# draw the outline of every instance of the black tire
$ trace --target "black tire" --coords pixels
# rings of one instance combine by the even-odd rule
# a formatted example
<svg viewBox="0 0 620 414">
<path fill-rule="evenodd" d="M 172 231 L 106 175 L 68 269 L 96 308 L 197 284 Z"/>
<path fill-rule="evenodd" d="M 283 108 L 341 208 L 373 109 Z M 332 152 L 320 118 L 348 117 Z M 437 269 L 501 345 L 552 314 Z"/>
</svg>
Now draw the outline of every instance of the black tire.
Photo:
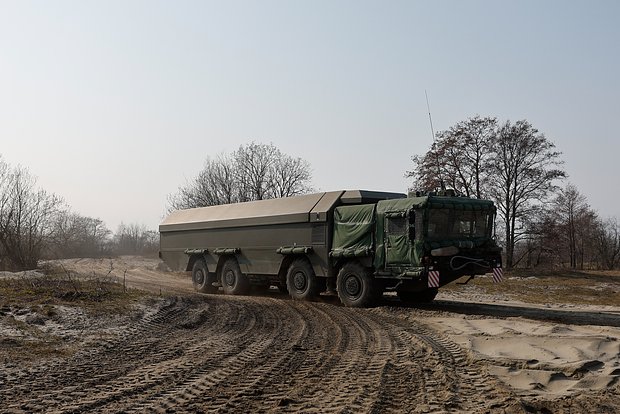
<svg viewBox="0 0 620 414">
<path fill-rule="evenodd" d="M 337 279 L 337 288 L 338 296 L 343 304 L 348 307 L 365 307 L 373 305 L 377 296 L 377 291 L 374 287 L 374 280 L 369 269 L 363 266 L 358 262 L 348 262 L 343 265 L 338 274 Z"/>
<path fill-rule="evenodd" d="M 399 291 L 397 292 L 398 296 L 402 302 L 407 303 L 413 304 L 430 303 L 434 300 L 438 292 L 438 288 L 429 288 L 423 291 L 415 292 Z"/>
<path fill-rule="evenodd" d="M 316 276 L 311 264 L 305 259 L 296 259 L 290 265 L 287 272 L 286 283 L 286 287 L 292 299 L 297 300 L 312 300 L 320 294 L 320 290 L 321 284 Z"/>
<path fill-rule="evenodd" d="M 220 272 L 220 280 L 224 293 L 230 295 L 243 295 L 248 293 L 250 289 L 250 285 L 248 277 L 241 272 L 238 262 L 235 258 L 228 258 L 223 265 Z"/>
<path fill-rule="evenodd" d="M 205 262 L 201 258 L 194 263 L 192 270 L 192 278 L 193 286 L 195 290 L 203 293 L 216 293 L 218 288 L 212 285 L 216 280 L 215 274 L 209 272 Z"/>
</svg>

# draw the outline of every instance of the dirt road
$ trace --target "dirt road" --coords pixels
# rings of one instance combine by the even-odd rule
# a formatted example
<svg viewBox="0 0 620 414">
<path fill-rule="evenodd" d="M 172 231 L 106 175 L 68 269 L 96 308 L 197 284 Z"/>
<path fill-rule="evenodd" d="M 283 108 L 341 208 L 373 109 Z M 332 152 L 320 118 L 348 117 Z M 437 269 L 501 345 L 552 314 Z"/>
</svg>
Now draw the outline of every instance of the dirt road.
<svg viewBox="0 0 620 414">
<path fill-rule="evenodd" d="M 162 301 L 156 313 L 143 317 L 117 338 L 103 342 L 70 358 L 8 375 L 0 392 L 6 408 L 17 408 L 29 411 L 142 411 L 172 408 L 185 411 L 218 410 L 236 412 L 254 412 L 276 410 L 295 412 L 300 411 L 400 412 L 405 407 L 425 412 L 448 409 L 478 412 L 482 409 L 501 405 L 507 395 L 493 378 L 484 374 L 478 366 L 469 362 L 460 347 L 424 327 L 379 315 L 371 310 L 352 310 L 330 304 L 293 302 L 279 298 L 255 297 L 192 296 L 172 298 Z"/>
<path fill-rule="evenodd" d="M 320 303 L 295 302 L 272 290 L 260 296 L 240 297 L 190 294 L 189 282 L 182 275 L 166 274 L 143 264 L 123 273 L 129 281 L 156 292 L 167 287 L 173 290 L 123 320 L 122 329 L 89 342 L 68 358 L 44 359 L 27 367 L 7 365 L 0 367 L 0 412 L 317 412 L 383 413 L 393 412 L 615 412 L 618 402 L 618 331 L 609 326 L 595 327 L 564 325 L 489 314 L 488 304 L 477 312 L 474 304 L 463 315 L 444 302 L 423 308 L 403 308 L 387 297 L 383 305 L 372 309 L 346 309 L 330 298 Z M 582 342 L 585 348 L 576 359 L 551 349 L 569 338 L 593 338 L 590 329 L 600 329 L 596 342 Z M 556 342 L 539 341 L 521 355 L 508 342 L 522 340 L 522 345 L 531 347 L 533 337 L 554 338 Z M 528 357 L 537 350 L 549 359 Z M 533 326 L 546 332 L 532 333 Z M 91 261 L 90 269 L 99 266 Z M 78 267 L 79 263 L 64 265 Z"/>
</svg>

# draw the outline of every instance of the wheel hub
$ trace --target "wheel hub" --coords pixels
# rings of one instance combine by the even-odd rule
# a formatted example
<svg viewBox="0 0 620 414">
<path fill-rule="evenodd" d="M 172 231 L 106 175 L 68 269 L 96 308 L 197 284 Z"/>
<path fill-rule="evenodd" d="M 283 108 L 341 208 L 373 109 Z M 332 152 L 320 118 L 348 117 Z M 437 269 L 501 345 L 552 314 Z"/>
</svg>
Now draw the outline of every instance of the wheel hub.
<svg viewBox="0 0 620 414">
<path fill-rule="evenodd" d="M 202 285 L 204 281 L 204 272 L 201 270 L 197 270 L 199 271 L 195 272 L 194 279 L 197 285 Z"/>
<path fill-rule="evenodd" d="M 235 283 L 235 276 L 234 272 L 229 270 L 229 271 L 226 272 L 224 276 L 224 281 L 227 286 L 233 286 Z"/>
<path fill-rule="evenodd" d="M 353 276 L 355 275 L 350 275 L 350 276 L 346 278 L 345 284 L 345 288 L 347 295 L 351 296 L 355 296 L 359 295 L 361 290 L 361 286 L 360 282 L 357 277 Z"/>
<path fill-rule="evenodd" d="M 294 274 L 293 279 L 293 284 L 296 290 L 302 290 L 305 288 L 306 284 L 306 277 L 304 273 L 302 272 L 298 272 Z"/>
</svg>

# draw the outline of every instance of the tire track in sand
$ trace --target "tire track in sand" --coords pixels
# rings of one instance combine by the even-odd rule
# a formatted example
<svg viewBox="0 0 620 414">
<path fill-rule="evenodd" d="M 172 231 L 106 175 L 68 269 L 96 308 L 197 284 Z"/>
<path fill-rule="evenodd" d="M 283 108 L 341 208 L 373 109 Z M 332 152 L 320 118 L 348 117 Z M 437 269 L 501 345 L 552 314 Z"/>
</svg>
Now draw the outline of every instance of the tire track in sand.
<svg viewBox="0 0 620 414">
<path fill-rule="evenodd" d="M 372 309 L 351 309 L 326 303 L 311 303 L 261 297 L 229 297 L 217 295 L 192 295 L 163 301 L 155 310 L 133 324 L 116 338 L 108 339 L 65 360 L 57 360 L 22 370 L 6 381 L 0 395 L 10 410 L 30 412 L 167 412 L 370 412 L 471 412 L 484 411 L 501 400 L 501 393 L 493 391 L 497 384 L 482 367 L 468 362 L 467 356 L 461 348 L 419 322 L 403 319 Z"/>
</svg>

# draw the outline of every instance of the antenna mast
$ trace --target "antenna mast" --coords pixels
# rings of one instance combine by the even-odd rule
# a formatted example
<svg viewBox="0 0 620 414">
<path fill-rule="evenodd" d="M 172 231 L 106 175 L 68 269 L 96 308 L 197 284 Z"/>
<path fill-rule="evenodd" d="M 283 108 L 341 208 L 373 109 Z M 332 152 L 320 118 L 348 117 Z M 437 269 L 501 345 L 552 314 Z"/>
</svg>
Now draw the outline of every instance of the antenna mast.
<svg viewBox="0 0 620 414">
<path fill-rule="evenodd" d="M 439 161 L 439 156 L 436 150 L 436 139 L 433 126 L 429 102 L 427 91 L 425 89 L 425 94 L 429 119 L 433 142 L 432 147 L 435 154 L 435 159 L 437 166 L 441 189 L 443 191 L 445 191 L 445 187 L 441 172 L 441 167 Z"/>
<path fill-rule="evenodd" d="M 433 146 L 435 143 L 435 136 L 433 127 L 431 114 L 428 96 L 426 89 L 425 91 L 425 95 L 426 99 L 427 107 L 429 118 L 430 125 L 432 136 L 433 142 Z"/>
</svg>

